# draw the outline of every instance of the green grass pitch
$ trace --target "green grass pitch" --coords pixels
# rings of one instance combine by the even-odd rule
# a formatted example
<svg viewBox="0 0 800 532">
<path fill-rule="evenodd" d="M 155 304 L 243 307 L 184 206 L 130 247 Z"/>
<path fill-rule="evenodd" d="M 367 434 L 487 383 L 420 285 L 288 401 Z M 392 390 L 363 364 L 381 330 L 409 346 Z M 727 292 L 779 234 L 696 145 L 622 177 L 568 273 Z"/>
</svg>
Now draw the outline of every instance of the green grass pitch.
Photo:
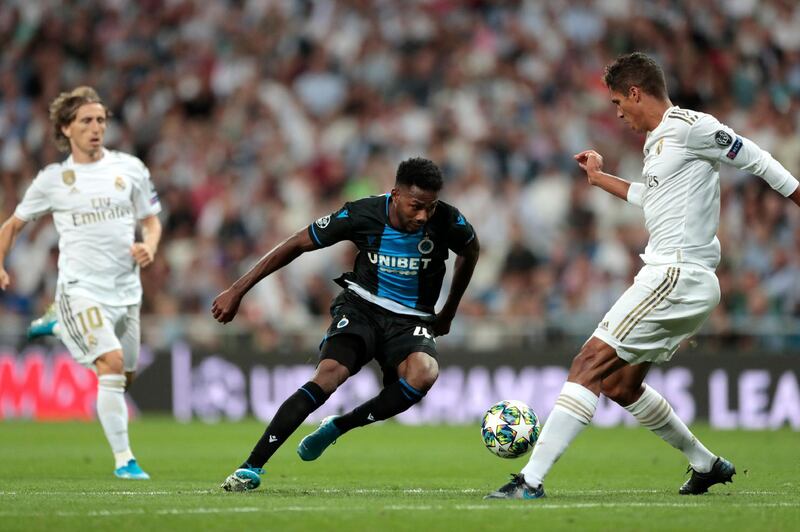
<svg viewBox="0 0 800 532">
<path fill-rule="evenodd" d="M 686 478 L 684 457 L 647 431 L 639 428 L 587 429 L 556 465 L 546 483 L 548 498 L 536 501 L 484 501 L 481 496 L 505 482 L 509 473 L 518 471 L 527 459 L 505 460 L 495 457 L 482 447 L 478 426 L 409 427 L 390 422 L 355 430 L 344 437 L 315 462 L 303 463 L 295 453 L 296 442 L 312 428 L 303 426 L 270 462 L 261 489 L 247 493 L 223 493 L 217 486 L 246 456 L 264 428 L 260 423 L 180 424 L 166 418 L 146 416 L 132 423 L 131 434 L 138 460 L 153 477 L 152 481 L 124 481 L 113 479 L 110 453 L 97 423 L 0 422 L 0 531 L 181 530 L 382 530 L 501 531 L 510 530 L 800 530 L 800 434 L 786 430 L 771 432 L 714 431 L 699 425 L 695 432 L 707 445 L 736 463 L 735 483 L 715 487 L 704 496 L 678 496 L 677 489 Z"/>
</svg>

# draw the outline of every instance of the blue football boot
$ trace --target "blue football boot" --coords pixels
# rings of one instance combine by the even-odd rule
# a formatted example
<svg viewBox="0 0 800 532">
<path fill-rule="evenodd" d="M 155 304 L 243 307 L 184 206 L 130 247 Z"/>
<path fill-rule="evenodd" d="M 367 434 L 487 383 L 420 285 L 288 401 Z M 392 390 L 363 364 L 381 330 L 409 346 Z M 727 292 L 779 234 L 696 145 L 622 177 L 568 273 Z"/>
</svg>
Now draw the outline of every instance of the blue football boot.
<svg viewBox="0 0 800 532">
<path fill-rule="evenodd" d="M 249 491 L 258 488 L 262 482 L 260 476 L 265 472 L 262 468 L 248 467 L 236 469 L 231 475 L 229 475 L 220 487 L 226 491 L 235 492 Z"/>
<path fill-rule="evenodd" d="M 297 448 L 297 452 L 301 459 L 305 461 L 311 461 L 317 459 L 325 450 L 330 445 L 334 443 L 341 434 L 340 430 L 336 426 L 332 421 L 338 416 L 328 416 L 322 420 L 318 428 L 312 433 L 303 438 Z"/>
<path fill-rule="evenodd" d="M 526 484 L 523 474 L 512 474 L 510 482 L 504 485 L 497 490 L 486 495 L 483 499 L 536 499 L 546 497 L 542 484 L 537 487 L 532 487 Z"/>
<path fill-rule="evenodd" d="M 150 476 L 142 470 L 135 459 L 130 459 L 127 464 L 118 468 L 114 472 L 115 476 L 122 479 L 143 480 L 149 480 Z"/>
<path fill-rule="evenodd" d="M 27 330 L 27 337 L 29 340 L 43 336 L 52 336 L 56 335 L 55 329 L 58 324 L 55 308 L 55 304 L 54 303 L 50 305 L 42 316 L 32 321 Z"/>
</svg>

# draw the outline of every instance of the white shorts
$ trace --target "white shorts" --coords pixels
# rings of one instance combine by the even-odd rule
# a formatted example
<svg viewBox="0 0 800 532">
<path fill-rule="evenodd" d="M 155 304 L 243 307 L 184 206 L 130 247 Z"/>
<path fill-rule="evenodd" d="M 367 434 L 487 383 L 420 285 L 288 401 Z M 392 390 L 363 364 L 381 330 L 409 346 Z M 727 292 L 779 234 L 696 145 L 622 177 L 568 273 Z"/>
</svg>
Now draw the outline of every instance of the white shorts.
<svg viewBox="0 0 800 532">
<path fill-rule="evenodd" d="M 61 339 L 77 362 L 87 367 L 93 367 L 95 360 L 100 356 L 111 351 L 122 350 L 125 371 L 135 371 L 138 361 L 140 346 L 140 304 L 125 306 L 114 306 L 101 304 L 85 297 L 73 296 L 62 293 L 56 296 L 56 307 Z"/>
<path fill-rule="evenodd" d="M 615 349 L 619 357 L 632 364 L 647 362 L 661 363 L 670 360 L 681 342 L 696 333 L 719 302 L 720 298 L 719 282 L 713 271 L 693 264 L 682 263 L 670 265 L 645 265 L 636 276 L 633 284 L 617 301 L 607 313 L 592 335 L 598 338 Z"/>
</svg>

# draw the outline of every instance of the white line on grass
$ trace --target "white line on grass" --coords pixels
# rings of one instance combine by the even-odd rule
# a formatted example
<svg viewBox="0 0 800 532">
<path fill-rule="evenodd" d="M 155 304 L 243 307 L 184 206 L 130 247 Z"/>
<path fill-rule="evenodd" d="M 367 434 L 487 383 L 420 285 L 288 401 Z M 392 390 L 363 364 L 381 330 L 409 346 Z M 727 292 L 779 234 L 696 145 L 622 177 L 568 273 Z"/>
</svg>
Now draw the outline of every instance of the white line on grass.
<svg viewBox="0 0 800 532">
<path fill-rule="evenodd" d="M 169 491 L 111 491 L 107 490 L 89 491 L 0 491 L 0 496 L 11 495 L 38 496 L 135 496 L 154 496 L 169 495 L 192 494 L 210 494 L 218 492 L 217 490 L 208 489 L 204 490 L 185 490 L 184 489 Z"/>
<path fill-rule="evenodd" d="M 387 488 L 316 488 L 283 490 L 278 488 L 278 494 L 285 492 L 289 493 L 309 495 L 325 494 L 360 495 L 364 494 L 381 495 L 394 495 L 398 494 L 417 495 L 457 494 L 484 494 L 491 490 L 484 489 L 418 488 L 395 489 Z M 216 489 L 190 490 L 177 489 L 175 490 L 145 491 L 111 491 L 107 490 L 87 491 L 41 491 L 37 490 L 25 491 L 0 491 L 0 496 L 112 496 L 144 496 L 222 494 L 222 490 Z M 554 493 L 561 495 L 579 496 L 596 495 L 640 495 L 666 493 L 671 493 L 671 490 L 642 489 L 616 489 L 602 490 L 555 490 Z M 790 494 L 786 492 L 773 491 L 748 490 L 733 492 L 738 495 L 781 496 Z"/>
<path fill-rule="evenodd" d="M 307 489 L 296 488 L 288 491 L 310 495 L 323 494 L 358 494 L 390 495 L 395 494 L 422 495 L 453 494 L 486 494 L 488 489 L 415 488 L 401 489 L 379 488 L 311 488 Z M 110 491 L 106 490 L 90 491 L 41 491 L 37 490 L 25 491 L 0 491 L 0 496 L 10 495 L 39 496 L 147 496 L 206 494 L 223 493 L 217 489 L 191 490 L 180 489 L 172 491 Z M 570 490 L 564 493 L 575 495 L 624 494 L 652 494 L 664 492 L 660 490 L 632 490 Z"/>
<path fill-rule="evenodd" d="M 47 514 L 61 517 L 114 517 L 126 515 L 184 515 L 238 513 L 310 512 L 364 512 L 387 511 L 442 511 L 447 510 L 476 511 L 493 511 L 501 507 L 505 513 L 510 510 L 526 511 L 569 510 L 609 508 L 680 508 L 685 509 L 715 507 L 719 506 L 715 501 L 683 503 L 657 502 L 581 503 L 554 503 L 539 501 L 535 502 L 506 504 L 496 502 L 492 503 L 461 505 L 438 505 L 432 504 L 418 505 L 412 504 L 374 505 L 366 508 L 362 505 L 342 507 L 341 505 L 332 506 L 278 506 L 266 508 L 256 507 L 227 507 L 173 508 L 152 510 L 138 509 L 96 510 L 84 512 L 72 511 L 55 511 Z M 776 502 L 774 503 L 755 503 L 739 504 L 738 507 L 764 508 L 800 508 L 800 502 Z M 43 514 L 29 512 L 0 512 L 1 517 L 35 517 Z"/>
<path fill-rule="evenodd" d="M 264 509 L 256 507 L 235 507 L 207 508 L 201 507 L 199 508 L 175 508 L 152 510 L 149 511 L 142 509 L 94 510 L 85 512 L 71 511 L 60 511 L 50 512 L 47 514 L 59 517 L 115 517 L 127 515 L 176 515 L 199 514 L 242 513 L 251 513 L 264 511 Z M 43 515 L 38 513 L 4 512 L 0 512 L 0 516 L 30 517 Z"/>
</svg>

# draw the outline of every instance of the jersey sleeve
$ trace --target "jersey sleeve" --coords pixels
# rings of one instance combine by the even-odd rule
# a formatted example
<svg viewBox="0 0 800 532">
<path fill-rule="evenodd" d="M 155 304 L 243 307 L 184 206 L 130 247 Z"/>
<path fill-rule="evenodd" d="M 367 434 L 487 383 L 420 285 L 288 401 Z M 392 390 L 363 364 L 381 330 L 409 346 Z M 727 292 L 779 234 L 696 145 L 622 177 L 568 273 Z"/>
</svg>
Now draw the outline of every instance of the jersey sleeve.
<svg viewBox="0 0 800 532">
<path fill-rule="evenodd" d="M 628 191 L 626 200 L 631 204 L 641 207 L 643 207 L 644 197 L 645 192 L 646 188 L 644 184 L 636 182 L 631 182 Z"/>
<path fill-rule="evenodd" d="M 321 217 L 307 227 L 311 239 L 318 248 L 328 247 L 341 241 L 351 239 L 353 223 L 351 213 L 351 207 L 350 203 L 346 203 L 342 208 L 328 215 Z"/>
<path fill-rule="evenodd" d="M 140 179 L 134 183 L 132 188 L 133 204 L 136 211 L 136 215 L 139 220 L 158 214 L 162 210 L 159 197 L 152 183 L 149 171 L 143 162 L 136 160 L 139 166 Z"/>
<path fill-rule="evenodd" d="M 789 196 L 798 186 L 797 179 L 767 152 L 750 140 L 737 134 L 729 127 L 721 123 L 709 115 L 705 115 L 690 128 L 687 137 L 687 150 L 698 157 L 714 162 L 720 162 L 728 164 L 761 177 L 774 189 L 785 196 Z"/>
<path fill-rule="evenodd" d="M 17 206 L 14 213 L 16 217 L 26 222 L 34 220 L 52 211 L 52 205 L 51 200 L 46 192 L 47 188 L 43 182 L 44 178 L 42 172 L 40 172 L 26 191 L 22 200 Z"/>
<path fill-rule="evenodd" d="M 460 254 L 468 244 L 472 242 L 475 238 L 476 234 L 474 229 L 459 210 L 452 206 L 448 214 L 449 218 L 447 244 L 449 249 L 455 253 Z"/>
</svg>

